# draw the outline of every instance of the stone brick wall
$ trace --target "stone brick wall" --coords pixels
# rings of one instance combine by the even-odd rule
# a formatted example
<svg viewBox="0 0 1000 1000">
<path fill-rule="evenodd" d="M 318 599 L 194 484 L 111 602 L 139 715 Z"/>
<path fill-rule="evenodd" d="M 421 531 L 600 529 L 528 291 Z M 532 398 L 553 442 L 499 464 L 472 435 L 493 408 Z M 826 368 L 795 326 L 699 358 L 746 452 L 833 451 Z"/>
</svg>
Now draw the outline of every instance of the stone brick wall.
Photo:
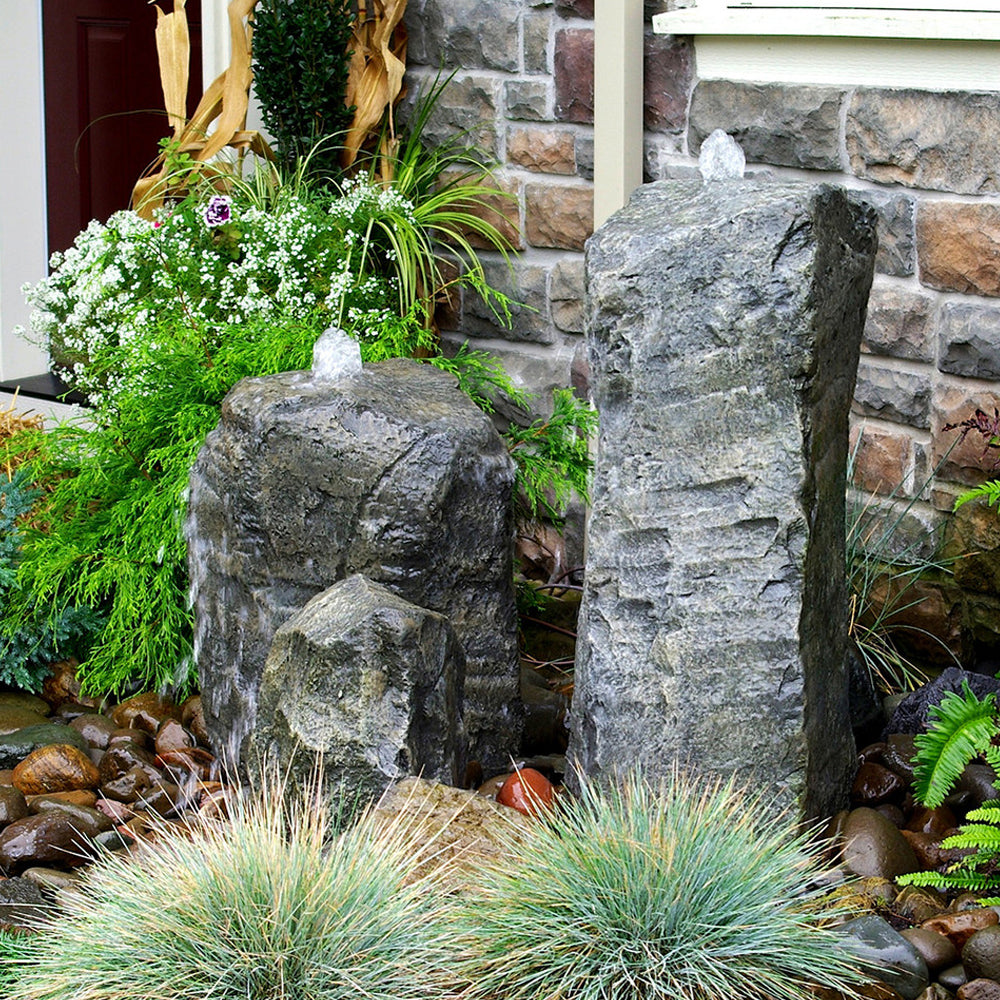
<svg viewBox="0 0 1000 1000">
<path fill-rule="evenodd" d="M 755 174 L 828 180 L 846 186 L 878 209 L 880 246 L 855 401 L 854 437 L 861 436 L 855 475 L 857 486 L 911 505 L 903 528 L 944 526 L 949 553 L 979 553 L 954 564 L 954 581 L 932 595 L 948 616 L 954 647 L 966 662 L 1000 655 L 1000 521 L 993 512 L 967 506 L 956 519 L 945 515 L 962 486 L 983 481 L 992 465 L 978 436 L 960 443 L 942 427 L 1000 403 L 1000 94 L 769 84 L 696 79 L 693 40 L 647 32 L 645 40 L 645 179 L 690 177 L 702 139 L 716 127 L 736 135 Z M 519 247 L 511 278 L 498 260 L 489 261 L 494 283 L 525 303 L 506 331 L 480 306 L 467 300 L 450 314 L 446 338 L 472 340 L 498 353 L 527 384 L 536 388 L 585 382 L 582 342 L 583 243 L 592 230 L 593 130 L 593 0 L 409 0 L 411 82 L 415 91 L 432 79 L 439 67 L 458 70 L 435 115 L 432 133 L 464 129 L 499 161 L 498 185 L 512 197 L 501 203 Z"/>
</svg>

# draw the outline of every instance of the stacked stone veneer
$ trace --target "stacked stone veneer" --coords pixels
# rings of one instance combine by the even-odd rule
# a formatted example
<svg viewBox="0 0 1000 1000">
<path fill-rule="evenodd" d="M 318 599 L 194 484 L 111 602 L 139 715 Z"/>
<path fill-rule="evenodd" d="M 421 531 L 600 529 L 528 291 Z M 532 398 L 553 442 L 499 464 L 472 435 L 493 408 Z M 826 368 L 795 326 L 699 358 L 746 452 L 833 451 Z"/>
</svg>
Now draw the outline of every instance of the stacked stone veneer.
<svg viewBox="0 0 1000 1000">
<path fill-rule="evenodd" d="M 981 440 L 971 438 L 947 453 L 956 436 L 941 427 L 972 415 L 977 406 L 990 413 L 1000 400 L 1000 161 L 1000 93 L 947 93 L 879 88 L 790 85 L 697 79 L 693 39 L 655 35 L 648 28 L 645 43 L 645 169 L 648 180 L 691 177 L 701 140 L 716 127 L 733 133 L 744 147 L 752 174 L 840 182 L 877 207 L 880 245 L 854 405 L 854 435 L 863 435 L 854 481 L 866 490 L 907 499 L 919 494 L 906 523 L 939 524 L 962 485 L 981 481 L 989 467 Z M 533 388 L 584 382 L 582 245 L 592 229 L 593 153 L 593 0 L 409 0 L 411 84 L 416 92 L 442 68 L 459 70 L 447 88 L 431 127 L 435 136 L 462 128 L 501 163 L 497 183 L 511 198 L 496 200 L 519 251 L 511 279 L 499 259 L 489 263 L 491 279 L 526 304 L 506 331 L 475 301 L 456 302 L 444 321 L 447 338 L 475 340 L 499 354 Z M 954 583 L 931 591 L 919 612 L 937 633 L 945 627 L 955 649 L 968 663 L 1000 644 L 1000 521 L 992 512 L 969 508 L 950 526 L 952 551 L 987 551 L 988 555 L 957 562 Z M 920 490 L 937 468 L 933 489 Z"/>
</svg>

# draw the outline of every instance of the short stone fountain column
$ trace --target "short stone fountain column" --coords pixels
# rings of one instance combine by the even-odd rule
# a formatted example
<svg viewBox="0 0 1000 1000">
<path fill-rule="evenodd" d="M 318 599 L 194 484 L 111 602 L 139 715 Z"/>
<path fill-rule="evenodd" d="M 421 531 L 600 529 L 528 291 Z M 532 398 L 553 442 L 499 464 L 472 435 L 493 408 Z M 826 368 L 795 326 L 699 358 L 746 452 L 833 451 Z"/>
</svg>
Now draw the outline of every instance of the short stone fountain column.
<svg viewBox="0 0 1000 1000">
<path fill-rule="evenodd" d="M 678 763 L 708 773 L 743 776 L 772 788 L 781 804 L 805 815 L 826 815 L 844 803 L 853 757 L 845 660 L 847 601 L 844 565 L 845 479 L 848 421 L 876 246 L 872 212 L 850 204 L 842 190 L 816 185 L 724 180 L 664 182 L 646 186 L 588 242 L 588 341 L 593 393 L 601 415 L 569 752 L 586 774 L 597 777 L 638 762 L 654 777 Z"/>
</svg>

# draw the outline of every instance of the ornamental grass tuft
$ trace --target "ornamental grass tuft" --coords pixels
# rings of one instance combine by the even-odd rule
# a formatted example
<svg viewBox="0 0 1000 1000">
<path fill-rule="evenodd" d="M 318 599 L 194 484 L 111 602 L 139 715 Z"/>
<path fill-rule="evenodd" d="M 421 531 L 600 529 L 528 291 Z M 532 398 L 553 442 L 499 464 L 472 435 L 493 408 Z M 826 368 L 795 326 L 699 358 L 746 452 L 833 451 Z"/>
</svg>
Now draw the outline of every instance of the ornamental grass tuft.
<svg viewBox="0 0 1000 1000">
<path fill-rule="evenodd" d="M 191 830 L 161 831 L 158 841 L 128 860 L 111 854 L 92 868 L 82 889 L 65 896 L 64 908 L 42 932 L 31 937 L 28 953 L 4 996 L 12 1000 L 335 1000 L 421 1000 L 444 993 L 434 970 L 445 944 L 433 907 L 436 874 L 414 876 L 425 849 L 405 825 L 378 826 L 369 814 L 339 833 L 337 812 L 311 794 L 284 800 L 283 788 L 273 788 L 234 808 L 231 820 L 203 820 Z"/>
<path fill-rule="evenodd" d="M 859 979 L 856 962 L 836 935 L 818 924 L 816 911 L 822 890 L 810 884 L 823 868 L 819 848 L 767 810 L 768 802 L 729 783 L 700 783 L 677 774 L 657 788 L 634 776 L 604 792 L 585 786 L 581 798 L 510 846 L 509 854 L 484 870 L 478 884 L 456 902 L 456 934 L 462 950 L 457 964 L 469 983 L 469 996 L 523 1000 L 761 1000 L 806 1000 L 812 984 L 842 989 L 848 996 Z"/>
</svg>

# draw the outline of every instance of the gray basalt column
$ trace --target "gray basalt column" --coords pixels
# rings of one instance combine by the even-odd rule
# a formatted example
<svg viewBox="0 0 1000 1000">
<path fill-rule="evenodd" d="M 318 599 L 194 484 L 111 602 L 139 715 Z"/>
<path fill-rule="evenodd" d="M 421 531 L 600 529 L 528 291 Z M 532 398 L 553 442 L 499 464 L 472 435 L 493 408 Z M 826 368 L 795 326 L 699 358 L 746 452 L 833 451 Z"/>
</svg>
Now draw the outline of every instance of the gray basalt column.
<svg viewBox="0 0 1000 1000">
<path fill-rule="evenodd" d="M 590 526 L 587 577 L 577 661 L 570 750 L 584 773 L 596 777 L 640 761 L 649 775 L 663 774 L 677 762 L 706 773 L 742 776 L 771 788 L 782 805 L 807 816 L 826 815 L 844 803 L 853 757 L 845 662 L 847 599 L 844 566 L 844 502 L 848 420 L 876 246 L 873 215 L 829 186 L 743 181 L 684 181 L 647 185 L 588 242 L 588 341 L 593 389 L 601 424 Z"/>
</svg>

